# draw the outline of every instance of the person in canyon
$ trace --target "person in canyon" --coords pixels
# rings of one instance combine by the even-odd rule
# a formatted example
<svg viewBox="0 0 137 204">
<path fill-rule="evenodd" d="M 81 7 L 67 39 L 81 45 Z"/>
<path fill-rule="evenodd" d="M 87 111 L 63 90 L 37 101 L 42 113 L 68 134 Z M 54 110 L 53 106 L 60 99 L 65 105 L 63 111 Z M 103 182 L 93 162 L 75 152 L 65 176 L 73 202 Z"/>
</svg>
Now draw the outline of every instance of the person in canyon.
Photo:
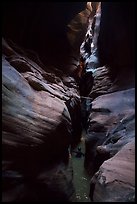
<svg viewBox="0 0 137 204">
<path fill-rule="evenodd" d="M 80 158 L 83 156 L 84 158 L 85 154 L 81 151 L 81 147 L 79 147 L 78 146 L 77 151 L 73 151 L 75 154 L 76 152 L 75 157 Z"/>
</svg>

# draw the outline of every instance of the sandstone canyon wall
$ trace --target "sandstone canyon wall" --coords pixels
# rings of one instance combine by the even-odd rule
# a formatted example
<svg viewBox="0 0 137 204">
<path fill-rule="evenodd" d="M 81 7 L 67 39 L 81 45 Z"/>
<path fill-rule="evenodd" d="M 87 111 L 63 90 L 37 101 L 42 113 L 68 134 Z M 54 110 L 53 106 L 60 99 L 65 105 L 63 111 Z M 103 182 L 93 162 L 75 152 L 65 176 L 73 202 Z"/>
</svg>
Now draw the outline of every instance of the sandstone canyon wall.
<svg viewBox="0 0 137 204">
<path fill-rule="evenodd" d="M 135 12 L 133 3 L 113 3 L 102 2 L 94 25 L 93 18 L 96 13 L 98 2 L 89 7 L 85 2 L 71 3 L 67 2 L 61 3 L 49 2 L 25 3 L 5 3 L 3 7 L 2 54 L 2 140 L 3 161 L 2 164 L 3 175 L 3 192 L 2 199 L 9 202 L 16 201 L 65 201 L 72 202 L 75 195 L 75 190 L 73 184 L 73 170 L 70 155 L 70 150 L 74 148 L 80 140 L 82 128 L 86 129 L 85 148 L 86 148 L 84 165 L 91 178 L 90 187 L 90 197 L 92 202 L 127 202 L 135 200 L 135 99 L 134 52 L 134 16 Z M 77 71 L 79 63 L 79 48 L 85 36 L 82 47 L 83 55 L 85 59 L 83 69 L 79 76 Z M 85 35 L 88 27 L 93 35 Z M 91 43 L 95 41 L 95 46 L 92 50 Z"/>
</svg>

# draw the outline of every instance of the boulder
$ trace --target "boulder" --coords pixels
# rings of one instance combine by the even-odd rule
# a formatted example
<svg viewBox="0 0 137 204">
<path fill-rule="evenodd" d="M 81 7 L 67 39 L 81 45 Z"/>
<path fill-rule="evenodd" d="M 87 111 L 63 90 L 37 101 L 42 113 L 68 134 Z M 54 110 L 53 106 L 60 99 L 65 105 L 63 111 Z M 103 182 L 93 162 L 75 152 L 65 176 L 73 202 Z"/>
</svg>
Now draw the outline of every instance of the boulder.
<svg viewBox="0 0 137 204">
<path fill-rule="evenodd" d="M 90 197 L 93 202 L 135 202 L 135 139 L 133 138 L 130 142 L 123 147 L 115 156 L 108 160 L 103 163 L 99 169 L 99 171 L 95 174 L 91 180 Z"/>
</svg>

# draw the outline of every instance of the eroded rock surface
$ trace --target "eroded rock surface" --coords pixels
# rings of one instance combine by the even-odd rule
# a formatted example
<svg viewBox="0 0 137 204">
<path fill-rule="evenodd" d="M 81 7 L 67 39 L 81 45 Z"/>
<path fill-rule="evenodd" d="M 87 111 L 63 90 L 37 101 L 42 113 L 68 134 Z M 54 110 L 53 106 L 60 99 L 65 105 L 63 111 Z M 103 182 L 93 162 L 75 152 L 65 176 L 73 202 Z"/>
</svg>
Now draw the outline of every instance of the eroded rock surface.
<svg viewBox="0 0 137 204">
<path fill-rule="evenodd" d="M 103 95 L 96 98 L 92 103 L 92 110 L 88 120 L 88 126 L 86 142 L 86 146 L 85 165 L 88 169 L 92 171 L 92 173 L 96 171 L 104 160 L 112 156 L 116 153 L 127 143 L 135 136 L 135 89 L 129 89 L 124 91 L 120 91 L 108 94 Z"/>
<path fill-rule="evenodd" d="M 134 202 L 135 200 L 135 139 L 133 138 L 130 142 L 123 147 L 116 155 L 102 164 L 99 170 L 93 177 L 91 180 L 91 190 L 90 195 L 92 200 L 96 202 Z"/>
<path fill-rule="evenodd" d="M 104 94 L 100 96 L 93 100 L 92 105 L 92 109 L 90 115 L 88 119 L 88 123 L 87 134 L 85 142 L 86 146 L 85 163 L 85 167 L 88 171 L 91 176 L 90 195 L 91 200 L 95 202 L 133 202 L 135 198 L 135 158 L 135 154 L 134 150 L 135 146 L 134 142 L 135 136 L 135 88 L 125 90 L 121 91 L 116 91 L 113 93 Z"/>
<path fill-rule="evenodd" d="M 93 88 L 89 95 L 92 101 L 92 108 L 88 119 L 87 130 L 87 134 L 85 142 L 86 146 L 85 163 L 85 167 L 88 171 L 92 178 L 91 182 L 90 191 L 90 197 L 92 201 L 97 202 L 127 202 L 134 201 L 135 197 L 135 186 L 133 181 L 135 180 L 135 169 L 131 167 L 135 166 L 134 153 L 134 147 L 132 143 L 131 147 L 132 164 L 130 161 L 130 152 L 129 152 L 129 161 L 124 149 L 124 155 L 127 159 L 125 164 L 122 154 L 120 154 L 122 148 L 126 148 L 129 143 L 134 140 L 135 136 L 135 88 L 129 88 L 134 86 L 131 82 L 134 76 L 132 72 L 130 79 L 126 81 L 126 77 L 124 78 L 118 79 L 114 82 L 110 78 L 106 66 L 101 68 L 97 68 L 94 77 L 94 81 Z M 104 171 L 106 177 L 112 175 L 114 180 L 109 183 L 105 183 L 104 178 Z M 133 175 L 131 183 L 126 182 L 130 177 L 131 173 Z M 121 179 L 116 176 L 121 174 L 123 168 L 123 174 Z M 126 171 L 126 165 L 129 166 L 128 171 Z M 115 156 L 118 152 L 119 156 Z M 108 160 L 108 163 L 104 161 Z M 108 159 L 111 158 L 112 156 L 112 160 Z M 101 163 L 103 165 L 100 167 Z M 110 166 L 110 169 L 107 167 Z M 108 164 L 108 166 L 104 165 Z M 122 196 L 127 195 L 124 197 Z"/>
<path fill-rule="evenodd" d="M 134 3 L 130 2 L 124 4 L 124 5 L 119 2 L 109 4 L 105 2 L 101 2 L 101 15 L 100 22 L 98 18 L 96 23 L 100 23 L 99 32 L 100 33 L 96 33 L 96 27 L 94 21 L 93 22 L 82 45 L 81 50 L 82 57 L 84 58 L 84 72 L 90 72 L 93 77 L 91 90 L 89 90 L 89 82 L 87 88 L 83 86 L 86 94 L 86 100 L 91 100 L 91 107 L 87 125 L 87 133 L 85 141 L 86 146 L 85 161 L 84 165 L 91 177 L 90 194 L 91 200 L 95 202 L 135 202 L 135 154 L 134 150 L 135 146 L 134 142 L 135 134 L 135 94 L 134 53 L 134 40 L 135 16 Z M 93 43 L 95 34 L 98 36 L 95 48 Z"/>
<path fill-rule="evenodd" d="M 72 181 L 73 177 L 72 167 L 69 158 L 69 146 L 77 143 L 80 139 L 81 128 L 80 109 L 78 108 L 80 105 L 80 99 L 78 90 L 75 79 L 59 72 L 52 70 L 52 73 L 44 70 L 36 63 L 31 60 L 26 56 L 20 53 L 20 54 L 9 46 L 5 40 L 3 40 L 3 50 L 4 54 L 2 60 L 2 116 L 3 134 L 2 138 L 3 150 L 3 201 L 67 201 L 71 201 L 75 192 Z"/>
</svg>

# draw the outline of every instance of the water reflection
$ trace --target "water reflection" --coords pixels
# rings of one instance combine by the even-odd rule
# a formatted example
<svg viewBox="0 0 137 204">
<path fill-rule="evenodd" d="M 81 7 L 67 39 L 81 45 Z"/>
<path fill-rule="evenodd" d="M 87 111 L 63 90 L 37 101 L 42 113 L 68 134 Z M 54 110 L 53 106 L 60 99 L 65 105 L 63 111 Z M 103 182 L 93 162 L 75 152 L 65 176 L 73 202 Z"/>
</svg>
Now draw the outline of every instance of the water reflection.
<svg viewBox="0 0 137 204">
<path fill-rule="evenodd" d="M 76 154 L 74 151 L 72 154 L 73 173 L 74 177 L 73 177 L 75 189 L 76 189 L 76 200 L 73 202 L 91 202 L 90 198 L 89 197 L 90 178 L 87 174 L 84 168 L 84 158 L 83 156 L 79 158 L 75 156 L 77 155 Z M 80 147 L 81 147 L 81 151 L 84 153 L 85 151 L 84 138 L 82 138 L 81 143 L 77 146 Z M 77 150 L 78 149 L 74 150 L 77 151 Z"/>
</svg>

